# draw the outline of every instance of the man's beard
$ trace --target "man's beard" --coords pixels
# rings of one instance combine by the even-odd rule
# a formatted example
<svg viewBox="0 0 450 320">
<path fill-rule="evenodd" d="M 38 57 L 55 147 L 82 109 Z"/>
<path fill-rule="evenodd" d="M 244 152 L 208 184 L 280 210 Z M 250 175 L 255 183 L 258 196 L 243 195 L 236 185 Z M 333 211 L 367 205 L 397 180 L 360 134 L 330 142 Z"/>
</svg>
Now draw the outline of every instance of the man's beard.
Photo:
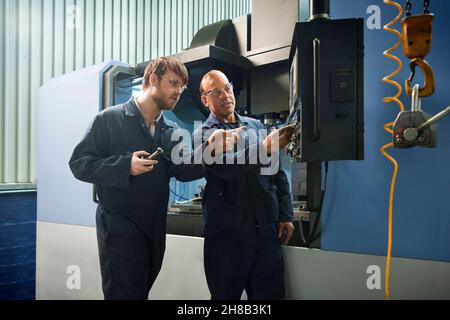
<svg viewBox="0 0 450 320">
<path fill-rule="evenodd" d="M 159 97 L 155 98 L 153 99 L 160 110 L 172 110 L 174 109 L 176 104 L 179 100 L 180 99 L 173 96 L 172 97 L 164 98 Z"/>
</svg>

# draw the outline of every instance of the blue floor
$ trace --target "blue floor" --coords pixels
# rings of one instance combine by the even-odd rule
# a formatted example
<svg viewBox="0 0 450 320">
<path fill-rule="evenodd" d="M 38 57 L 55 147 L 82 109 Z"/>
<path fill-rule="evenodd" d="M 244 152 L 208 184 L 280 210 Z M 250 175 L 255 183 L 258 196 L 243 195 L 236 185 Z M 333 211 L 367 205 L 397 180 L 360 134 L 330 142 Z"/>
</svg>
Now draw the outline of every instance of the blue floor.
<svg viewBox="0 0 450 320">
<path fill-rule="evenodd" d="M 28 193 L 4 194 L 0 193 L 0 300 L 31 300 L 35 299 L 35 271 L 36 249 L 36 192 L 26 192 Z"/>
</svg>

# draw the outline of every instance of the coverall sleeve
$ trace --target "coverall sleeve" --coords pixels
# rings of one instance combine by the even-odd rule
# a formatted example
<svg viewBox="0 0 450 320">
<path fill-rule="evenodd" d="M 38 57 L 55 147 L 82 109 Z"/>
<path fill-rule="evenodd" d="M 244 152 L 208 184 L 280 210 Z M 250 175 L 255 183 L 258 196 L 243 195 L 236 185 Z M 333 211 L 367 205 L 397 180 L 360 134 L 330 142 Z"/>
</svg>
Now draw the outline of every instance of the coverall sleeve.
<svg viewBox="0 0 450 320">
<path fill-rule="evenodd" d="M 171 162 L 169 162 L 169 176 L 174 177 L 178 180 L 182 182 L 186 182 L 195 180 L 200 179 L 204 177 L 204 170 L 203 165 L 199 164 L 182 164 L 176 165 Z"/>
<path fill-rule="evenodd" d="M 107 186 L 127 188 L 130 183 L 130 171 L 132 154 L 122 155 L 109 155 L 101 148 L 106 144 L 109 139 L 105 124 L 102 120 L 101 114 L 97 116 L 90 125 L 81 141 L 75 148 L 69 162 L 70 168 L 75 177 L 79 180 L 90 183 Z"/>
<path fill-rule="evenodd" d="M 194 161 L 194 154 L 191 149 L 190 144 L 193 143 L 189 140 L 183 140 L 183 137 L 179 137 L 179 141 L 171 141 L 167 143 L 167 148 L 169 151 L 163 154 L 163 156 L 168 165 L 168 173 L 170 177 L 175 177 L 179 181 L 183 182 L 187 182 L 203 178 L 204 176 L 204 169 L 201 163 Z M 179 155 L 183 160 L 174 163 L 173 159 L 171 159 L 177 155 Z"/>
<path fill-rule="evenodd" d="M 251 170 L 256 170 L 264 166 L 261 161 L 259 152 L 264 149 L 262 142 L 250 144 L 245 143 L 245 148 L 236 152 L 230 152 L 224 153 L 221 157 L 221 163 L 208 164 L 204 162 L 205 173 L 213 175 L 226 180 L 231 180 L 244 173 Z M 207 147 L 207 141 L 206 141 L 194 151 L 197 153 L 203 153 L 205 148 Z M 250 164 L 251 155 L 256 156 L 256 163 Z M 202 134 L 200 131 L 194 134 Z M 205 137 L 204 140 L 206 140 L 210 137 Z M 240 164 L 239 162 L 244 162 L 244 164 Z M 233 164 L 226 164 L 231 163 Z"/>
<path fill-rule="evenodd" d="M 282 222 L 288 222 L 288 221 L 292 222 L 294 218 L 293 211 L 292 203 L 292 199 L 289 182 L 287 176 L 285 172 L 281 166 L 281 158 L 280 161 L 280 167 L 277 173 L 273 178 L 275 184 L 278 190 L 276 191 L 279 204 L 279 221 Z"/>
</svg>

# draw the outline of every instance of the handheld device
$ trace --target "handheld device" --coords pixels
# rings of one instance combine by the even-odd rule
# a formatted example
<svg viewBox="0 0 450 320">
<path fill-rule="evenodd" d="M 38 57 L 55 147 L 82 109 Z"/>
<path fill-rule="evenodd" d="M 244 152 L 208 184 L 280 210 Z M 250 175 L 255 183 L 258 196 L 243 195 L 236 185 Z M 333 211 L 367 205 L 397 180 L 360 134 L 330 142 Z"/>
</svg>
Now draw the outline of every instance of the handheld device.
<svg viewBox="0 0 450 320">
<path fill-rule="evenodd" d="M 162 148 L 158 147 L 156 151 L 148 157 L 148 160 L 153 160 L 158 156 L 164 152 Z"/>
</svg>

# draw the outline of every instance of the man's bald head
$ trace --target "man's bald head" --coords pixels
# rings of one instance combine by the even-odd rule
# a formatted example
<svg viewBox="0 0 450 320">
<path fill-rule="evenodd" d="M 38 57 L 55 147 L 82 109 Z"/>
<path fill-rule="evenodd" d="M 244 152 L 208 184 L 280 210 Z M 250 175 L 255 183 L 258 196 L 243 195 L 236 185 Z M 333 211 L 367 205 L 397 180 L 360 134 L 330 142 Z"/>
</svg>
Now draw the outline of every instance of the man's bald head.
<svg viewBox="0 0 450 320">
<path fill-rule="evenodd" d="M 203 76 L 201 81 L 200 84 L 199 90 L 201 95 L 205 93 L 205 85 L 206 83 L 218 78 L 221 78 L 227 82 L 229 82 L 227 76 L 222 72 L 218 70 L 211 70 Z"/>
<path fill-rule="evenodd" d="M 204 106 L 208 108 L 217 118 L 226 123 L 231 123 L 235 121 L 234 113 L 236 101 L 234 96 L 233 87 L 224 73 L 218 70 L 212 70 L 204 75 L 200 84 L 200 88 L 201 100 Z"/>
</svg>

